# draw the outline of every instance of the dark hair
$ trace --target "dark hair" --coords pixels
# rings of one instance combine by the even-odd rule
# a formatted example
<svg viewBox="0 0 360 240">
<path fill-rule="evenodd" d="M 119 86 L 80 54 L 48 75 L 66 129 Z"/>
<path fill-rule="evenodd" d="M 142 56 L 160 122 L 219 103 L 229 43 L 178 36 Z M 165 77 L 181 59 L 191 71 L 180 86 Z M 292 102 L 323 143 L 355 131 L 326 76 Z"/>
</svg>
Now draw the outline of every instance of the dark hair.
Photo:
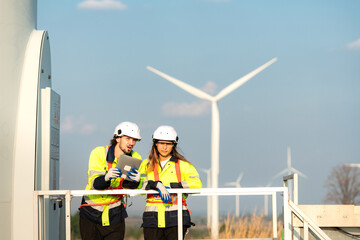
<svg viewBox="0 0 360 240">
<path fill-rule="evenodd" d="M 159 141 L 154 141 L 148 158 L 149 162 L 148 163 L 147 173 L 148 173 L 154 170 L 155 163 L 159 163 L 159 153 L 157 149 L 156 144 Z M 170 152 L 171 156 L 177 159 L 190 163 L 184 156 L 177 151 L 177 143 L 174 143 L 171 153 Z"/>
<path fill-rule="evenodd" d="M 110 140 L 110 146 L 115 145 L 116 145 L 117 141 L 115 140 L 119 137 L 116 135 L 114 135 L 113 139 Z"/>
</svg>

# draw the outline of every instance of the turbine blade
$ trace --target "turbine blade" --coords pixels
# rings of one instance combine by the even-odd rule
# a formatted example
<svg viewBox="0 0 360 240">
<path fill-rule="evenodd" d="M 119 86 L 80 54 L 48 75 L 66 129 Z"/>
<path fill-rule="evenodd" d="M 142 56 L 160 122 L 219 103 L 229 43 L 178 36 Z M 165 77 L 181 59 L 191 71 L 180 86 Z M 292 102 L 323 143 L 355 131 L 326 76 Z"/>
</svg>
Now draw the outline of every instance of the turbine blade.
<svg viewBox="0 0 360 240">
<path fill-rule="evenodd" d="M 200 168 L 200 170 L 205 172 L 211 170 L 209 169 Z"/>
<path fill-rule="evenodd" d="M 240 182 L 243 176 L 243 172 L 242 171 L 236 181 L 237 183 L 241 183 Z"/>
<path fill-rule="evenodd" d="M 285 173 L 287 173 L 288 169 L 284 169 L 284 170 L 275 175 L 272 179 L 272 180 L 284 174 Z"/>
<path fill-rule="evenodd" d="M 214 99 L 214 97 L 192 86 L 177 79 L 159 71 L 159 70 L 153 68 L 149 66 L 145 67 L 150 71 L 164 78 L 174 84 L 193 95 L 202 99 L 213 101 Z"/>
<path fill-rule="evenodd" d="M 212 169 L 202 169 L 201 167 L 200 171 L 205 172 L 203 173 L 209 174 L 211 170 Z"/>
<path fill-rule="evenodd" d="M 217 101 L 230 93 L 242 85 L 260 72 L 269 66 L 276 61 L 277 61 L 277 58 L 273 58 L 273 59 L 269 61 L 263 65 L 254 70 L 246 75 L 237 80 L 225 88 L 221 91 L 215 96 L 215 100 Z"/>
</svg>

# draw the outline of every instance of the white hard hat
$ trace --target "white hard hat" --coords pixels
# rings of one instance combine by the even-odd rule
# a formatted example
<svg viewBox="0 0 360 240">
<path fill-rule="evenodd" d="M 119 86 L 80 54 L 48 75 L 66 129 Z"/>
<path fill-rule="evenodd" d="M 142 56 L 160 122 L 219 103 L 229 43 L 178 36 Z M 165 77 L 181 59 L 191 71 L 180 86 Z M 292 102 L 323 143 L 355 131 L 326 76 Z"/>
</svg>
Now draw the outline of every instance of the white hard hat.
<svg viewBox="0 0 360 240">
<path fill-rule="evenodd" d="M 154 142 L 154 140 L 159 140 L 172 141 L 176 143 L 178 142 L 178 137 L 177 133 L 173 127 L 169 126 L 168 126 L 162 125 L 164 126 L 159 126 L 154 132 L 152 137 Z"/>
<path fill-rule="evenodd" d="M 119 124 L 118 124 L 115 129 L 114 134 L 115 135 L 118 137 L 120 137 L 124 135 L 131 137 L 140 141 L 141 139 L 139 126 L 138 128 L 137 124 L 130 122 L 123 122 Z"/>
</svg>

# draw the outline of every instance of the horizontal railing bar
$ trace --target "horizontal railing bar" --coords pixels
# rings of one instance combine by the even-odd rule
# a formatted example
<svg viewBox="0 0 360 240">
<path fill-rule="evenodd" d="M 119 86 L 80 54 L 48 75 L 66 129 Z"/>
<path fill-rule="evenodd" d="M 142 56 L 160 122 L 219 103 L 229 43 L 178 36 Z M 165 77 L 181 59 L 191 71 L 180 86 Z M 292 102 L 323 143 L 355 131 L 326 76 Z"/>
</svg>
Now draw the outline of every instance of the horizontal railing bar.
<svg viewBox="0 0 360 240">
<path fill-rule="evenodd" d="M 214 188 L 188 189 L 189 188 L 183 189 L 168 189 L 169 193 L 185 193 L 196 194 L 193 196 L 223 195 L 270 195 L 275 192 L 284 192 L 285 187 L 272 187 L 264 188 L 220 188 L 212 189 Z M 155 194 L 159 192 L 152 190 L 143 190 L 125 189 L 120 190 L 45 190 L 33 191 L 38 195 L 66 195 L 69 191 L 72 196 L 94 195 L 115 194 L 123 194 L 132 196 L 144 194 Z"/>
</svg>

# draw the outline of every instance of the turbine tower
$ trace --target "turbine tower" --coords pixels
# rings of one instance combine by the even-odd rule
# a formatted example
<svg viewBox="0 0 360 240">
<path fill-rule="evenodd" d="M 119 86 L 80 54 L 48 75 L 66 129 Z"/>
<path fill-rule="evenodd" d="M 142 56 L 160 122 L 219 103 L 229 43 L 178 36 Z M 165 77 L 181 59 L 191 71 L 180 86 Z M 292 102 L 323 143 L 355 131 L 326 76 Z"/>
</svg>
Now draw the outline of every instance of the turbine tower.
<svg viewBox="0 0 360 240">
<path fill-rule="evenodd" d="M 239 188 L 241 187 L 240 183 L 243 176 L 243 175 L 242 171 L 235 182 L 229 182 L 224 184 L 230 186 L 236 186 L 234 187 Z M 238 219 L 239 216 L 240 208 L 239 195 L 234 196 L 236 197 L 235 202 L 236 203 L 235 206 L 236 206 L 235 209 L 235 215 Z"/>
<path fill-rule="evenodd" d="M 267 216 L 268 216 L 268 199 L 269 195 L 265 194 L 264 197 L 264 215 Z M 264 187 L 270 187 L 272 183 L 270 182 Z"/>
<path fill-rule="evenodd" d="M 215 96 L 211 96 L 203 91 L 196 88 L 190 85 L 157 70 L 147 65 L 147 69 L 171 82 L 184 90 L 197 97 L 203 99 L 210 101 L 212 106 L 212 115 L 211 152 L 211 162 L 212 188 L 218 188 L 219 162 L 219 141 L 220 133 L 219 112 L 217 104 L 217 101 L 221 99 L 236 89 L 273 63 L 278 59 L 273 57 L 273 59 L 239 79 L 234 82 L 226 87 Z M 212 199 L 212 217 L 211 232 L 213 238 L 218 238 L 218 234 L 219 228 L 218 224 L 219 218 L 219 211 L 218 196 L 213 194 Z"/>
<path fill-rule="evenodd" d="M 211 196 L 207 196 L 207 228 L 210 228 L 211 220 Z M 209 188 L 211 188 L 211 168 L 207 169 L 199 169 L 203 172 L 206 173 L 207 179 L 207 183 L 206 187 Z"/>
</svg>

